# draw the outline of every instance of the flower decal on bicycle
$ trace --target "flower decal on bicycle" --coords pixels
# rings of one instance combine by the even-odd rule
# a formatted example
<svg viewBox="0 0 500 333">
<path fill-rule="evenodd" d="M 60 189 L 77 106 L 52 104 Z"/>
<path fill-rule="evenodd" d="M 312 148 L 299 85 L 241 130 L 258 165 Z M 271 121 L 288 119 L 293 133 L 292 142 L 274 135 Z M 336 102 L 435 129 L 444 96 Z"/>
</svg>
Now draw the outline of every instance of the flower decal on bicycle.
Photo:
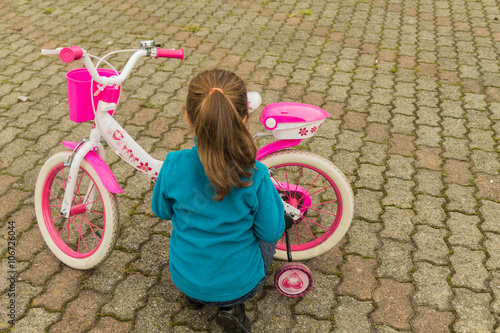
<svg viewBox="0 0 500 333">
<path fill-rule="evenodd" d="M 154 176 L 152 177 L 151 178 L 152 181 L 155 182 L 157 181 L 158 173 L 159 172 L 155 172 Z"/>
<path fill-rule="evenodd" d="M 315 133 L 315 131 L 319 128 L 315 126 L 313 127 L 312 127 L 310 131 L 312 132 L 310 133 Z"/>
<path fill-rule="evenodd" d="M 307 135 L 308 131 L 306 128 L 302 128 L 299 130 L 299 134 L 302 136 L 303 136 Z"/>
<path fill-rule="evenodd" d="M 150 166 L 149 168 L 148 162 L 144 163 L 140 162 L 140 165 L 137 166 L 137 168 L 143 171 L 148 172 L 153 169 Z"/>
</svg>

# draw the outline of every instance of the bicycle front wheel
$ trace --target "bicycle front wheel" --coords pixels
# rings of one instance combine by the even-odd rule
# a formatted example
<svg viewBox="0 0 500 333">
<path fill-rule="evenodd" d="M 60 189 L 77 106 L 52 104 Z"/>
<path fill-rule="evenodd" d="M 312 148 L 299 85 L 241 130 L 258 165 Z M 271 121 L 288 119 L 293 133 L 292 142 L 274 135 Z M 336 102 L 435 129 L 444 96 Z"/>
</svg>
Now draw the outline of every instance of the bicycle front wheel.
<svg viewBox="0 0 500 333">
<path fill-rule="evenodd" d="M 117 239 L 119 230 L 118 214 L 116 194 L 107 191 L 94 168 L 86 160 L 82 161 L 76 182 L 76 186 L 69 218 L 65 218 L 60 212 L 70 168 L 63 165 L 72 152 L 66 151 L 54 155 L 44 164 L 38 176 L 35 191 L 35 206 L 38 225 L 45 241 L 55 256 L 68 266 L 78 269 L 91 269 L 102 263 L 110 254 L 113 249 Z"/>
<path fill-rule="evenodd" d="M 354 202 L 353 192 L 344 174 L 331 162 L 322 157 L 308 151 L 292 150 L 284 150 L 270 154 L 261 160 L 272 172 L 271 177 L 283 201 L 297 208 L 300 212 L 300 216 L 289 231 L 292 254 L 294 260 L 304 260 L 312 258 L 324 253 L 337 244 L 347 232 L 353 218 Z M 287 259 L 285 240 L 283 236 L 278 242 L 275 258 L 285 260 Z"/>
</svg>

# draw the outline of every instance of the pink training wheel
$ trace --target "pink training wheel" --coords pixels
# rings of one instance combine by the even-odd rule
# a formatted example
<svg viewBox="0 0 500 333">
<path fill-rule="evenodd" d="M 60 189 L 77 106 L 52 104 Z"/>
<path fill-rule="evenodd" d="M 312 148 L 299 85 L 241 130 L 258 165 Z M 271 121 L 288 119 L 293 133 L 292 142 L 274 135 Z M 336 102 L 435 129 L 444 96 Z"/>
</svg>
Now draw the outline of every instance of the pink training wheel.
<svg viewBox="0 0 500 333">
<path fill-rule="evenodd" d="M 306 265 L 296 262 L 288 262 L 280 267 L 275 273 L 274 282 L 275 286 L 279 293 L 288 298 L 295 298 L 303 296 L 309 292 L 313 284 L 313 280 L 312 273 Z"/>
</svg>

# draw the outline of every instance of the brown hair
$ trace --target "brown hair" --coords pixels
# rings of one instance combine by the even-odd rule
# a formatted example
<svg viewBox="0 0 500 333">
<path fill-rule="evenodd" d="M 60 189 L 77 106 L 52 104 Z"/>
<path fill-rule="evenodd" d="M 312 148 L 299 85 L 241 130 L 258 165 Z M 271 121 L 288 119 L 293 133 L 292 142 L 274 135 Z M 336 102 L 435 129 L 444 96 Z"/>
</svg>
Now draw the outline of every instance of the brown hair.
<svg viewBox="0 0 500 333">
<path fill-rule="evenodd" d="M 247 90 L 244 81 L 232 72 L 218 69 L 211 69 L 198 74 L 190 83 L 187 98 L 187 114 L 192 125 L 197 139 L 198 153 L 206 174 L 215 193 L 214 200 L 221 201 L 235 187 L 239 188 L 250 186 L 257 150 L 256 144 L 243 121 L 248 115 L 247 102 Z"/>
</svg>

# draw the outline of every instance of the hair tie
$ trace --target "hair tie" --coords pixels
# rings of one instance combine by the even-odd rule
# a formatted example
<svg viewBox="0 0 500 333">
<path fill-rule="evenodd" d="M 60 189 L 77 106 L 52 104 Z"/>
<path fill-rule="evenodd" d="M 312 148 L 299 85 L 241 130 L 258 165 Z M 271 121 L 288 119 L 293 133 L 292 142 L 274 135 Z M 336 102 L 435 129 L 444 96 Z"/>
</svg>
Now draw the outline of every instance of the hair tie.
<svg viewBox="0 0 500 333">
<path fill-rule="evenodd" d="M 209 97 L 214 91 L 218 91 L 223 94 L 224 94 L 223 90 L 219 88 L 212 88 L 209 93 Z"/>
</svg>

